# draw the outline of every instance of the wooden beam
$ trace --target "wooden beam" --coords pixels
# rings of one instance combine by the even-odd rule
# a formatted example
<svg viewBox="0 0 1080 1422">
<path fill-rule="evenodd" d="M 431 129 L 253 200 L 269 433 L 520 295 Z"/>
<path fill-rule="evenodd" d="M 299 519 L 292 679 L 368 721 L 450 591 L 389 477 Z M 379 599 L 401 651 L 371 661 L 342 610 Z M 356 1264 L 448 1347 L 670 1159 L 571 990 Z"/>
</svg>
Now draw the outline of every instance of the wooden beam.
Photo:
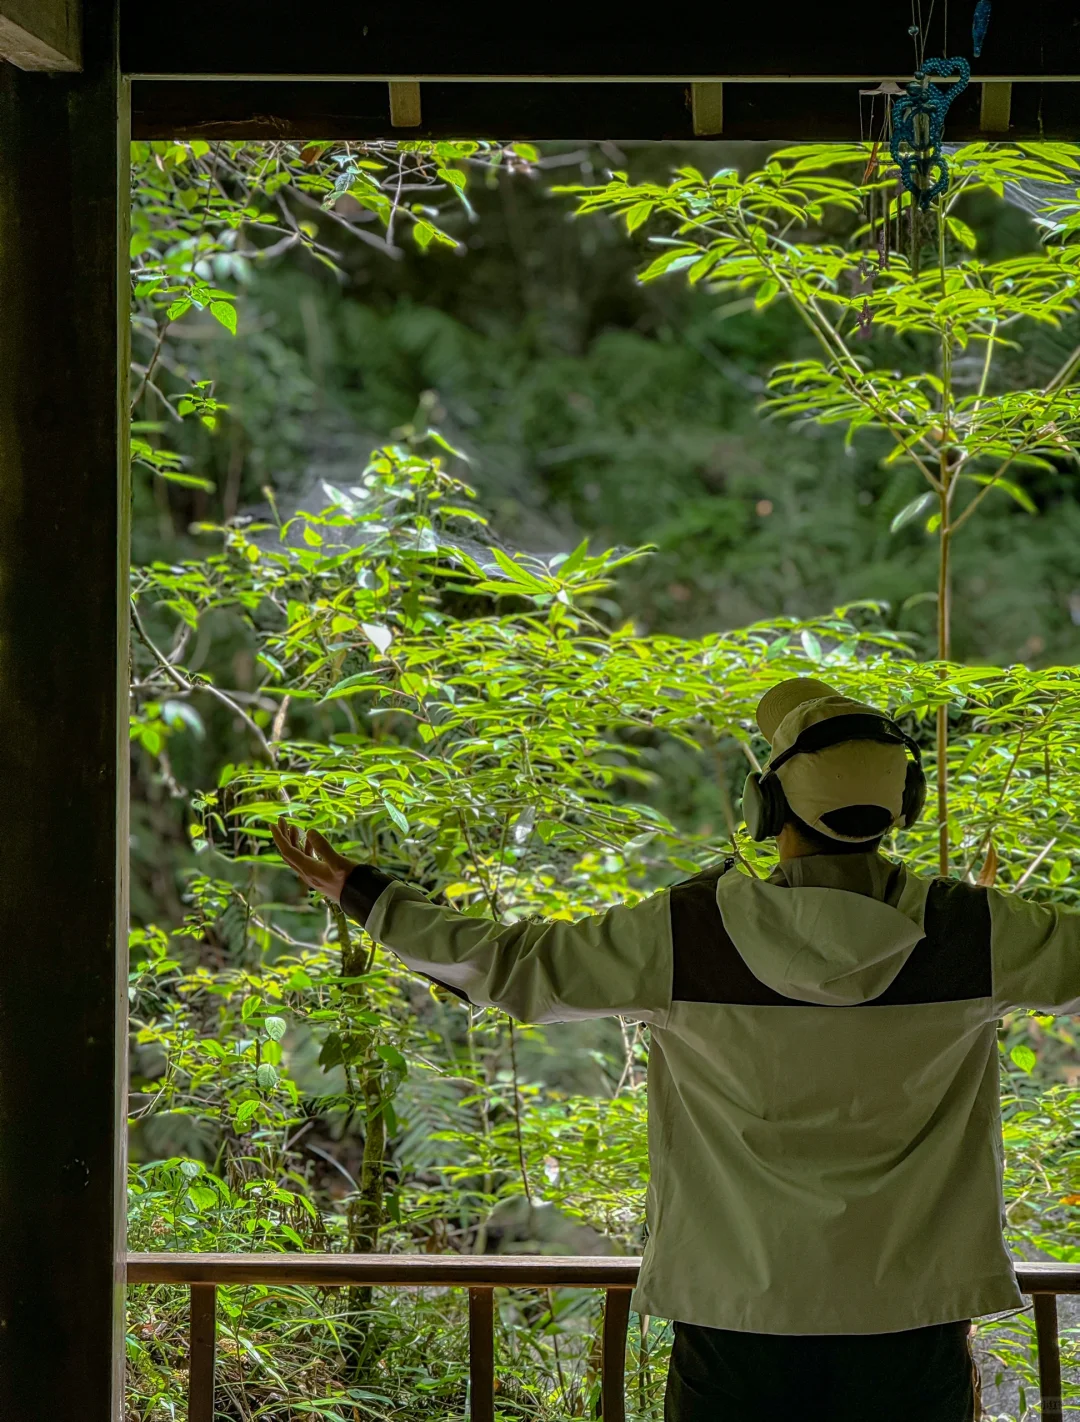
<svg viewBox="0 0 1080 1422">
<path fill-rule="evenodd" d="M 0 610 L 0 821 L 6 829 L 0 888 L 0 1418 L 112 1421 L 122 1416 L 123 1118 L 127 823 L 127 491 L 126 422 L 128 287 L 125 238 L 129 179 L 124 87 L 118 69 L 115 0 L 85 0 L 83 71 L 79 74 L 31 74 L 0 64 Z"/>
<path fill-rule="evenodd" d="M 980 128 L 985 134 L 1008 134 L 1010 129 L 1012 90 L 1011 83 L 983 83 L 981 87 Z"/>
<path fill-rule="evenodd" d="M 424 83 L 421 122 L 412 132 L 419 138 L 566 139 L 695 140 L 693 108 L 686 83 Z M 388 112 L 386 82 L 138 81 L 133 82 L 133 132 L 138 138 L 362 139 L 394 136 Z M 723 140 L 776 142 L 820 140 L 858 141 L 864 121 L 857 84 L 724 83 L 723 87 Z M 1014 84 L 1011 95 L 1010 136 L 1019 139 L 1080 139 L 1080 83 Z M 973 83 L 950 109 L 946 131 L 948 141 L 966 141 L 982 137 L 981 86 Z"/>
<path fill-rule="evenodd" d="M 82 64 L 81 7 L 80 0 L 0 0 L 0 58 L 23 70 L 78 71 Z"/>
<path fill-rule="evenodd" d="M 707 136 L 714 137 L 722 135 L 724 123 L 724 87 L 722 83 L 692 83 L 691 87 L 691 102 L 692 124 L 695 136 Z"/>
<path fill-rule="evenodd" d="M 132 76 L 430 80 L 446 77 L 660 78 L 683 84 L 697 80 L 835 79 L 862 81 L 910 75 L 914 59 L 905 8 L 887 4 L 861 8 L 856 22 L 824 24 L 820 5 L 782 6 L 771 14 L 746 4 L 723 3 L 703 38 L 694 25 L 662 24 L 614 27 L 606 7 L 585 7 L 576 0 L 547 0 L 541 24 L 527 28 L 492 24 L 489 7 L 470 4 L 401 6 L 398 0 L 372 0 L 349 6 L 316 0 L 304 10 L 291 0 L 186 0 L 183 19 L 162 42 L 160 13 L 144 0 L 123 0 L 123 67 Z M 1080 27 L 1075 24 L 1075 0 L 1028 0 L 1022 5 L 996 5 L 974 77 L 981 81 L 1080 75 Z M 933 53 L 971 55 L 971 8 L 955 4 L 949 8 L 947 37 L 940 5 L 933 21 Z"/>
<path fill-rule="evenodd" d="M 421 123 L 421 106 L 420 85 L 412 81 L 391 81 L 388 86 L 389 95 L 390 120 L 392 128 L 404 128 L 419 127 Z"/>
</svg>

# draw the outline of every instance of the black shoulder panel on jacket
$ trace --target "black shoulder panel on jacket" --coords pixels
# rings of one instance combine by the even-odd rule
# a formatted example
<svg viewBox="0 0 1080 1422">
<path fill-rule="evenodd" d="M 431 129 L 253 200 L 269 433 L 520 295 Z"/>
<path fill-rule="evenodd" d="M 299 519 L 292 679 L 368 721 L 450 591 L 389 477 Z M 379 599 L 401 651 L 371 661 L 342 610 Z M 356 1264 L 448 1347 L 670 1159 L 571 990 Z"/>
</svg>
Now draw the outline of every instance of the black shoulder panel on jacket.
<svg viewBox="0 0 1080 1422">
<path fill-rule="evenodd" d="M 909 1005 L 964 1000 L 991 996 L 990 914 L 987 890 L 954 881 L 938 880 L 929 889 L 924 920 L 925 937 L 916 944 L 903 968 L 885 992 L 861 1006 Z M 722 870 L 710 870 L 672 888 L 670 898 L 674 964 L 673 1001 L 717 1003 L 752 1006 L 822 1006 L 783 996 L 755 977 L 726 932 L 716 900 L 716 884 Z"/>
<path fill-rule="evenodd" d="M 928 893 L 924 918 L 925 937 L 915 946 L 903 968 L 886 991 L 869 1005 L 891 1005 L 955 1001 L 992 996 L 991 929 L 988 890 L 953 880 L 935 880 Z"/>
</svg>

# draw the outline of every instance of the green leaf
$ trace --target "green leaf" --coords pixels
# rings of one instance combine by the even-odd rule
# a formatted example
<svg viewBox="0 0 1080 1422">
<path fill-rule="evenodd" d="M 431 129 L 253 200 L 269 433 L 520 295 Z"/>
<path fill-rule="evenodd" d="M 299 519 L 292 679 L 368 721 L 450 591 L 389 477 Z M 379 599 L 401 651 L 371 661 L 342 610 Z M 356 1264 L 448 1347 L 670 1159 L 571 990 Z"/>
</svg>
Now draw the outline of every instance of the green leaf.
<svg viewBox="0 0 1080 1422">
<path fill-rule="evenodd" d="M 161 713 L 162 720 L 174 730 L 189 729 L 199 741 L 205 738 L 205 726 L 197 710 L 188 703 L 172 700 L 167 700 L 162 704 Z"/>
<path fill-rule="evenodd" d="M 1021 1044 L 1012 1048 L 1009 1054 L 1012 1062 L 1020 1070 L 1028 1074 L 1032 1072 L 1037 1063 L 1036 1053 L 1027 1045 Z"/>
<path fill-rule="evenodd" d="M 220 300 L 215 300 L 210 303 L 209 308 L 211 315 L 234 336 L 237 330 L 237 314 L 235 306 L 230 301 Z"/>
<path fill-rule="evenodd" d="M 264 1090 L 271 1090 L 277 1085 L 279 1078 L 279 1072 L 274 1065 L 264 1062 L 258 1066 L 256 1073 L 256 1080 L 259 1087 Z"/>
<path fill-rule="evenodd" d="M 286 1033 L 287 1025 L 284 1019 L 278 1016 L 268 1016 L 263 1023 L 263 1029 L 269 1039 L 276 1042 L 280 1042 Z"/>
<path fill-rule="evenodd" d="M 407 1069 L 407 1061 L 401 1052 L 391 1044 L 383 1043 L 377 1047 L 377 1055 L 389 1066 L 394 1070 L 403 1071 Z"/>
<path fill-rule="evenodd" d="M 377 649 L 381 653 L 386 653 L 393 640 L 393 632 L 387 627 L 381 624 L 369 623 L 361 623 L 361 629 L 366 637 Z"/>
<path fill-rule="evenodd" d="M 343 1064 L 344 1058 L 343 1043 L 341 1035 L 337 1032 L 330 1032 L 324 1040 L 318 1059 L 319 1065 L 326 1071 Z"/>
<path fill-rule="evenodd" d="M 890 531 L 895 533 L 907 524 L 915 520 L 934 502 L 936 496 L 931 490 L 921 494 L 904 506 L 892 520 L 890 526 Z"/>
<path fill-rule="evenodd" d="M 642 201 L 631 206 L 625 214 L 626 225 L 628 232 L 633 232 L 647 220 L 653 211 L 654 203 L 650 201 Z"/>
<path fill-rule="evenodd" d="M 154 469 L 155 475 L 169 482 L 182 486 L 201 489 L 212 494 L 216 487 L 213 482 L 203 477 L 179 470 L 158 467 Z"/>
<path fill-rule="evenodd" d="M 1022 508 L 1030 514 L 1035 515 L 1038 511 L 1037 507 L 1025 490 L 1013 481 L 991 475 L 971 474 L 963 477 L 981 485 L 999 489 L 1010 497 Z"/>
<path fill-rule="evenodd" d="M 1072 866 L 1070 858 L 1062 856 L 1055 859 L 1050 867 L 1049 874 L 1050 882 L 1056 886 L 1064 885 L 1070 878 L 1072 874 Z"/>
<path fill-rule="evenodd" d="M 956 217 L 947 216 L 947 230 L 966 248 L 973 251 L 977 248 L 977 237 L 972 228 Z"/>
<path fill-rule="evenodd" d="M 808 659 L 815 662 L 820 662 L 823 658 L 823 650 L 819 639 L 814 633 L 808 630 L 803 630 L 800 637 L 804 651 Z"/>
<path fill-rule="evenodd" d="M 244 1128 L 260 1108 L 260 1102 L 256 1099 L 249 1099 L 240 1103 L 235 1114 L 235 1123 L 238 1128 Z"/>
<path fill-rule="evenodd" d="M 492 553 L 496 562 L 502 571 L 513 581 L 524 587 L 533 593 L 543 593 L 551 590 L 548 586 L 527 570 L 523 568 L 499 548 L 493 548 Z"/>
</svg>

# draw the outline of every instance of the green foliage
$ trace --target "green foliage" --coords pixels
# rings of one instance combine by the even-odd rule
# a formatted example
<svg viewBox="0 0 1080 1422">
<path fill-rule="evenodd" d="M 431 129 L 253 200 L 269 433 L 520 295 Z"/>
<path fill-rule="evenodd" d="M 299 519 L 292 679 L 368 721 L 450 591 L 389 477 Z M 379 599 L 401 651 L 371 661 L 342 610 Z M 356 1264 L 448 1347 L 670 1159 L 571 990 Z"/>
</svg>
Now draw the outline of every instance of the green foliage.
<svg viewBox="0 0 1080 1422">
<path fill-rule="evenodd" d="M 645 631 L 622 618 L 617 583 L 648 566 L 647 549 L 532 557 L 503 548 L 460 477 L 457 450 L 417 422 L 355 473 L 284 515 L 270 489 L 266 515 L 198 521 L 199 553 L 145 563 L 133 573 L 133 739 L 139 775 L 188 807 L 193 872 L 168 927 L 140 926 L 132 941 L 133 1248 L 481 1250 L 496 1247 L 639 1249 L 646 1165 L 643 1033 L 626 1024 L 599 1024 L 571 1067 L 558 1029 L 509 1028 L 496 1012 L 475 1013 L 414 977 L 324 906 L 301 899 L 270 848 L 268 825 L 280 814 L 331 834 L 343 851 L 402 873 L 468 914 L 572 916 L 638 897 L 729 851 L 762 873 L 770 856 L 737 834 L 738 785 L 766 749 L 752 724 L 756 700 L 775 681 L 808 671 L 899 715 L 926 748 L 937 730 L 953 858 L 961 873 L 994 864 L 1000 884 L 1070 905 L 1074 897 L 1080 681 L 1074 670 L 920 662 L 879 603 L 856 602 L 818 618 L 779 617 L 694 638 Z M 624 213 L 631 229 L 666 214 L 678 228 L 666 269 L 686 270 L 702 290 L 745 292 L 761 311 L 788 296 L 825 351 L 774 375 L 769 409 L 889 436 L 897 459 L 923 471 L 947 533 L 996 488 L 1026 510 L 1018 471 L 1072 446 L 1071 366 L 1035 391 L 990 384 L 1015 322 L 1057 320 L 1073 253 L 1069 210 L 1049 214 L 1054 250 L 1004 266 L 967 257 L 919 275 L 895 251 L 868 301 L 895 365 L 874 366 L 847 339 L 862 307 L 842 286 L 866 257 L 821 238 L 829 215 L 857 221 L 866 185 L 824 174 L 819 150 L 791 150 L 748 178 L 681 173 L 672 187 L 615 182 L 584 196 L 585 206 Z M 444 1416 L 465 1406 L 464 1301 L 442 1293 L 222 1290 L 221 1373 L 226 1404 L 240 1416 Z M 328 212 L 343 194 L 391 232 L 385 177 L 361 165 L 337 194 L 338 150 L 282 148 L 273 169 L 252 152 L 147 147 L 140 181 L 157 194 L 155 286 L 142 293 L 159 351 L 170 323 L 210 309 L 224 256 L 257 262 L 231 239 L 294 189 Z M 1003 1025 L 1010 1242 L 1071 1261 L 1077 1204 L 1074 1087 L 1047 1089 L 1074 1050 L 1071 1024 L 1021 1015 Z M 587 1416 L 597 1401 L 595 1298 L 573 1294 L 499 1299 L 505 1416 Z M 183 1392 L 184 1305 L 165 1289 L 133 1291 L 129 1343 L 131 1416 L 169 1417 Z M 1068 153 L 976 149 L 960 165 L 969 193 L 1067 162 Z M 667 1335 L 644 1331 L 630 1358 L 632 1416 L 657 1417 Z M 160 398 L 212 440 L 232 416 L 200 374 Z M 418 165 L 455 205 L 463 187 L 447 162 L 502 162 L 507 149 L 404 158 L 404 146 L 376 160 Z M 979 342 L 988 372 L 975 396 L 959 393 L 926 353 Z M 924 871 L 938 863 L 938 828 L 928 823 L 898 838 L 895 849 Z M 990 1333 L 992 1355 L 1031 1386 L 1029 1337 Z M 707 815 L 690 815 L 668 782 L 673 767 L 711 795 Z M 146 438 L 137 453 L 162 477 L 200 478 Z M 205 222 L 174 173 L 188 166 L 210 192 Z M 928 504 L 900 499 L 890 515 L 899 529 L 924 517 Z M 228 629 L 229 656 L 206 663 L 207 628 Z M 242 213 L 212 195 L 228 160 Z M 290 243 L 316 254 L 322 233 L 288 230 Z M 968 252 L 965 228 L 950 210 L 944 230 Z M 206 776 L 206 745 L 229 745 Z M 864 150 L 830 157 L 866 163 Z"/>
<path fill-rule="evenodd" d="M 717 291 L 749 292 L 759 308 L 783 296 L 793 303 L 822 348 L 818 358 L 781 365 L 773 375 L 766 410 L 846 427 L 849 438 L 861 429 L 881 429 L 895 444 L 886 462 L 911 461 L 943 502 L 942 533 L 959 527 L 1011 468 L 1046 466 L 1043 454 L 1072 456 L 1077 432 L 1076 352 L 1041 390 L 990 390 L 995 348 L 1015 343 L 1026 321 L 1056 326 L 1074 309 L 1080 248 L 1068 241 L 1074 228 L 1065 220 L 1043 220 L 1050 245 L 1032 254 L 987 263 L 967 254 L 946 259 L 946 238 L 951 210 L 964 196 L 1033 178 L 1060 184 L 1080 155 L 1071 145 L 1020 145 L 1014 148 L 972 143 L 954 155 L 949 201 L 937 213 L 939 260 L 935 270 L 919 271 L 920 239 L 914 236 L 907 254 L 894 249 L 907 195 L 896 196 L 895 173 L 865 146 L 813 145 L 782 150 L 746 178 L 726 169 L 709 178 L 685 168 L 671 186 L 633 185 L 620 173 L 602 188 L 565 190 L 578 195 L 580 212 L 621 214 L 631 228 L 657 213 L 673 222 L 677 235 L 640 276 L 643 282 L 677 270 Z M 932 337 L 940 358 L 938 372 L 922 369 L 926 347 L 909 340 L 911 374 L 874 366 L 850 343 L 853 336 Z M 856 229 L 848 247 L 820 240 L 819 229 L 835 213 L 858 214 L 876 194 L 883 200 L 876 224 Z M 983 355 L 982 375 L 973 395 L 959 395 L 954 386 L 952 360 L 974 343 Z M 962 481 L 983 484 L 963 512 L 952 514 L 954 491 Z M 861 180 L 823 174 L 852 164 L 865 169 Z"/>
<path fill-rule="evenodd" d="M 472 212 L 466 194 L 469 170 L 528 166 L 529 145 L 502 146 L 480 141 L 347 144 L 139 141 L 132 145 L 131 267 L 135 347 L 133 413 L 145 395 L 154 397 L 158 417 L 180 422 L 193 414 L 212 430 L 224 405 L 214 399 L 211 387 L 169 358 L 167 342 L 177 339 L 176 323 L 203 313 L 235 337 L 238 329 L 237 297 L 263 265 L 296 248 L 336 275 L 341 275 L 340 254 L 322 239 L 317 218 L 329 217 L 336 231 L 392 257 L 400 252 L 395 243 L 406 232 L 419 248 L 460 246 L 442 224 L 448 203 Z M 193 485 L 176 457 L 139 437 L 132 453 L 161 477 Z M 171 392 L 158 382 L 163 370 L 175 377 Z M 152 422 L 142 422 L 141 434 L 161 430 Z"/>
<path fill-rule="evenodd" d="M 236 968 L 188 967 L 163 933 L 143 931 L 132 988 L 136 1051 L 151 1057 L 136 1115 L 196 1120 L 212 1179 L 156 1242 L 218 1247 L 237 1228 L 273 1247 L 354 1247 L 358 1181 L 336 1207 L 313 1175 L 304 1130 L 347 1148 L 351 1120 L 372 1121 L 364 1087 L 374 1085 L 394 1178 L 380 1226 L 380 1248 L 467 1244 L 498 1201 L 529 1194 L 631 1250 L 638 1247 L 646 1161 L 640 1039 L 630 1038 L 612 1100 L 560 1093 L 516 1074 L 504 1028 L 434 1000 L 389 960 L 349 967 L 351 947 L 317 912 L 278 901 L 266 827 L 284 808 L 301 823 L 326 829 L 348 850 L 402 872 L 467 913 L 570 915 L 633 897 L 726 850 L 725 839 L 687 833 L 636 797 L 650 785 L 642 748 L 670 740 L 728 777 L 726 746 L 747 763 L 765 748 L 753 733 L 752 709 L 768 684 L 811 669 L 855 695 L 892 707 L 919 733 L 941 703 L 951 707 L 957 844 L 976 869 L 993 842 L 1003 879 L 1067 898 L 1078 838 L 1068 808 L 1079 794 L 1068 749 L 1080 729 L 1080 691 L 1075 674 L 912 663 L 901 640 L 874 627 L 875 608 L 857 606 L 811 624 L 779 623 L 688 641 L 605 624 L 596 607 L 621 559 L 584 549 L 544 564 L 471 540 L 484 526 L 463 486 L 413 449 L 377 450 L 360 484 L 333 493 L 328 508 L 275 525 L 216 529 L 223 550 L 185 565 L 141 568 L 135 586 L 136 606 L 167 608 L 182 627 L 226 606 L 243 618 L 277 714 L 266 733 L 249 728 L 252 759 L 225 768 L 219 786 L 196 797 L 195 846 L 225 872 L 191 882 L 191 910 L 179 941 L 212 938 L 232 912 L 243 915 L 243 946 Z M 174 672 L 189 683 L 189 701 L 210 695 L 210 687 L 142 643 L 138 690 L 157 709 Z M 1022 1198 L 1046 1192 L 1049 1125 L 1039 1117 L 1041 1177 L 1022 1165 Z M 1038 1248 L 1068 1250 L 1070 1219 L 1040 1214 Z M 897 845 L 916 864 L 933 865 L 933 828 L 921 827 Z M 400 1338 L 413 1308 L 387 1297 L 377 1326 Z M 756 845 L 733 843 L 759 871 L 767 863 Z M 1029 1067 L 1019 1038 L 1007 1058 L 1022 1073 Z M 138 1189 L 163 1188 L 155 1165 Z M 1069 1117 L 1070 1094 L 1053 1122 Z"/>
<path fill-rule="evenodd" d="M 910 462 L 925 479 L 938 507 L 926 526 L 938 538 L 937 651 L 943 661 L 951 655 L 952 540 L 995 487 L 1030 510 L 1034 504 L 1011 476 L 1024 467 L 1049 468 L 1045 455 L 1071 458 L 1080 427 L 1079 345 L 1042 388 L 993 391 L 989 383 L 996 347 L 1011 344 L 1028 323 L 1057 326 L 1074 307 L 1079 246 L 1071 243 L 1069 219 L 1043 218 L 1052 244 L 1034 254 L 986 263 L 966 254 L 972 243 L 950 211 L 961 197 L 1031 179 L 1061 183 L 1076 165 L 1080 150 L 1071 145 L 973 145 L 956 153 L 949 195 L 935 210 L 937 269 L 921 273 L 924 218 L 875 146 L 810 145 L 782 150 L 746 177 L 725 169 L 707 180 L 695 169 L 683 169 L 668 187 L 632 184 L 619 172 L 603 188 L 567 188 L 578 197 L 580 212 L 622 214 L 631 230 L 657 212 L 673 221 L 677 235 L 642 274 L 643 282 L 682 269 L 691 283 L 707 280 L 713 290 L 749 292 L 759 309 L 781 296 L 790 301 L 821 347 L 817 358 L 781 364 L 772 374 L 765 409 L 823 425 L 842 424 L 849 440 L 862 430 L 888 435 L 893 447 L 884 463 Z M 937 724 L 939 871 L 951 871 L 947 715 L 942 707 Z M 899 337 L 914 353 L 914 373 L 875 367 L 853 344 L 884 332 L 894 351 Z M 846 247 L 811 236 L 832 217 L 865 212 L 869 220 Z M 973 344 L 983 349 L 982 370 L 975 393 L 965 396 L 957 384 L 954 363 Z M 898 252 L 905 200 L 909 232 L 908 253 Z M 861 179 L 831 176 L 833 169 L 862 167 Z M 961 237 L 961 254 L 949 257 L 948 234 Z M 937 369 L 926 369 L 929 342 Z"/>
</svg>

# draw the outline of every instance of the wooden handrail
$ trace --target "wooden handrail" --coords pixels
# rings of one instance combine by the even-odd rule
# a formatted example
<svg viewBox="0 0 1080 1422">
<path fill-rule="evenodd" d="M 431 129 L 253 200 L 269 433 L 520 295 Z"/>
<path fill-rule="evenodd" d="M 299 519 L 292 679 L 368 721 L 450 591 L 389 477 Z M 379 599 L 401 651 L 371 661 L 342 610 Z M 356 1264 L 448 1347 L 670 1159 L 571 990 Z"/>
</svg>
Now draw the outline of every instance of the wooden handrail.
<svg viewBox="0 0 1080 1422">
<path fill-rule="evenodd" d="M 636 1284 L 641 1260 L 637 1257 L 291 1254 L 132 1253 L 127 1256 L 127 1283 L 189 1286 L 191 1293 L 189 1422 L 214 1422 L 215 1307 L 217 1286 L 255 1283 L 331 1287 L 352 1285 L 465 1287 L 469 1290 L 470 1422 L 494 1422 L 494 1366 L 493 1291 L 497 1287 L 549 1288 L 554 1287 L 601 1288 L 606 1291 L 602 1339 L 601 1400 L 603 1422 L 625 1422 L 625 1354 L 631 1289 Z M 1022 1261 L 1015 1266 L 1019 1291 L 1033 1296 L 1043 1422 L 1061 1422 L 1063 1414 L 1056 1294 L 1080 1294 L 1080 1265 Z"/>
<path fill-rule="evenodd" d="M 339 1285 L 525 1287 L 631 1288 L 636 1284 L 641 1260 L 637 1257 L 520 1255 L 265 1253 L 131 1253 L 127 1260 L 127 1283 L 242 1284 L 270 1282 L 334 1287 Z"/>
</svg>

